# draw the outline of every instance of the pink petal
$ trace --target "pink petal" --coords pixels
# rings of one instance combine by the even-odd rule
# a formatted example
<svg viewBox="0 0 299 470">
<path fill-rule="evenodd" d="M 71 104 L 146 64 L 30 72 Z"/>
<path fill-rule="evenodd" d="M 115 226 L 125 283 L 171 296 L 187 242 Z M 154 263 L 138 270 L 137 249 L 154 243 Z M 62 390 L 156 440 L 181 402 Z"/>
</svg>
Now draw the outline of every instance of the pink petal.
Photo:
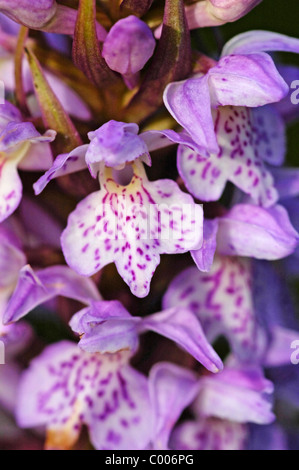
<svg viewBox="0 0 299 470">
<path fill-rule="evenodd" d="M 278 195 L 274 185 L 274 179 L 263 163 L 263 159 L 277 162 L 284 159 L 284 136 L 270 128 L 271 121 L 267 112 L 261 115 L 259 110 L 252 110 L 248 108 L 228 107 L 220 107 L 215 113 L 215 128 L 220 149 L 219 154 L 213 154 L 207 159 L 184 146 L 179 146 L 178 153 L 178 166 L 179 172 L 190 192 L 199 199 L 205 201 L 214 201 L 220 198 L 227 182 L 229 180 L 244 192 L 250 195 L 254 201 L 267 207 L 272 205 L 278 200 Z"/>
</svg>

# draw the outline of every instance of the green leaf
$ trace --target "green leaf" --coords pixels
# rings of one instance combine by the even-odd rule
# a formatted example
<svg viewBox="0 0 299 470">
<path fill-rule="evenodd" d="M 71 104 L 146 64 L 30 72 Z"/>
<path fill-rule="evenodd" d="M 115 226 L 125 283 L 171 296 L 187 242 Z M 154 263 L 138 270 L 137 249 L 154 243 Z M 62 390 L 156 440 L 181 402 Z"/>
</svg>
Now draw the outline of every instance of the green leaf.
<svg viewBox="0 0 299 470">
<path fill-rule="evenodd" d="M 81 145 L 81 139 L 74 125 L 50 86 L 46 78 L 39 62 L 33 52 L 29 48 L 25 48 L 26 53 L 33 78 L 35 93 L 39 102 L 45 127 L 55 130 L 57 132 L 57 136 L 53 144 L 53 146 L 55 153 L 66 153 L 72 150 L 79 145 Z"/>
</svg>

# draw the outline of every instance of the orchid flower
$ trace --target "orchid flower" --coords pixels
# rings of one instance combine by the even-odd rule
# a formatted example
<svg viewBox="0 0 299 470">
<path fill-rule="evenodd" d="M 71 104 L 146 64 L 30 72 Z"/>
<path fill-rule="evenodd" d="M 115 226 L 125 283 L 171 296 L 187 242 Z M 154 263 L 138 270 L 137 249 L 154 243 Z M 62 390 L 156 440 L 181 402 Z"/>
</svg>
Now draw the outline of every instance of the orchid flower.
<svg viewBox="0 0 299 470">
<path fill-rule="evenodd" d="M 198 198 L 204 201 L 215 201 L 222 195 L 227 181 L 231 182 L 253 198 L 255 202 L 266 207 L 273 205 L 278 199 L 273 178 L 265 164 L 278 165 L 283 164 L 285 153 L 284 122 L 276 109 L 266 106 L 280 101 L 288 92 L 288 86 L 278 72 L 270 56 L 264 52 L 270 50 L 299 52 L 299 40 L 278 34 L 262 31 L 252 31 L 235 37 L 226 44 L 218 63 L 211 64 L 205 74 L 199 74 L 182 82 L 169 84 L 164 93 L 164 102 L 168 110 L 177 121 L 202 148 L 201 152 L 193 152 L 181 145 L 178 151 L 178 169 L 189 191 Z"/>
<path fill-rule="evenodd" d="M 204 27 L 215 26 L 219 26 L 227 23 L 236 21 L 244 16 L 263 0 L 199 0 L 189 5 L 185 6 L 185 11 L 189 29 L 191 30 Z M 156 29 L 155 34 L 156 38 L 160 38 L 162 30 L 162 25 Z"/>
<path fill-rule="evenodd" d="M 94 302 L 88 307 L 74 315 L 70 322 L 70 326 L 80 337 L 79 347 L 90 353 L 113 353 L 119 350 L 128 349 L 135 353 L 139 345 L 139 335 L 147 331 L 153 331 L 174 341 L 205 366 L 210 371 L 217 374 L 222 368 L 222 362 L 206 339 L 199 322 L 192 311 L 185 308 L 172 308 L 143 318 L 132 316 L 118 301 Z"/>
<path fill-rule="evenodd" d="M 249 434 L 248 423 L 267 424 L 272 423 L 275 418 L 271 409 L 272 405 L 269 399 L 273 391 L 273 384 L 263 377 L 261 370 L 257 368 L 246 368 L 242 370 L 237 368 L 226 367 L 222 373 L 216 376 L 199 378 L 199 393 L 192 407 L 196 419 L 192 421 L 185 421 L 174 430 L 170 440 L 170 447 L 176 450 L 242 450 L 246 449 Z"/>
<path fill-rule="evenodd" d="M 170 139 L 185 140 L 176 133 L 151 131 L 138 136 L 138 125 L 111 121 L 89 135 L 91 143 L 73 150 L 70 154 L 57 156 L 52 168 L 33 186 L 38 195 L 52 178 L 83 169 L 88 167 L 93 177 L 99 176 L 101 191 L 90 194 L 87 198 L 80 202 L 75 210 L 69 217 L 67 227 L 61 237 L 63 253 L 69 266 L 82 275 L 91 276 L 108 264 L 114 261 L 120 274 L 136 296 L 145 297 L 149 291 L 151 278 L 160 260 L 160 253 L 185 253 L 191 249 L 200 248 L 202 241 L 203 212 L 201 206 L 195 204 L 191 196 L 182 192 L 173 180 L 148 181 L 142 162 L 150 164 L 149 148 L 146 143 L 147 138 L 151 143 L 153 149 L 158 144 L 153 142 L 153 135 L 157 135 L 158 142 Z"/>
<path fill-rule="evenodd" d="M 204 0 L 202 1 L 198 1 L 186 7 L 186 12 L 189 28 L 192 29 L 211 26 L 219 26 L 226 23 L 235 21 L 246 15 L 250 11 L 262 1 L 260 0 Z"/>
<path fill-rule="evenodd" d="M 206 335 L 211 344 L 218 337 L 222 335 L 229 341 L 232 351 L 238 360 L 245 363 L 252 362 L 269 367 L 290 363 L 290 344 L 298 338 L 299 326 L 293 323 L 290 324 L 283 319 L 285 309 L 291 319 L 293 310 L 286 302 L 288 296 L 284 292 L 281 282 L 269 264 L 261 261 L 252 261 L 246 258 L 232 257 L 216 254 L 213 262 L 209 266 L 208 272 L 201 272 L 195 267 L 189 268 L 178 275 L 171 283 L 164 297 L 163 304 L 165 309 L 179 306 L 191 309 L 198 317 Z M 264 279 L 267 279 L 267 286 L 262 287 Z M 210 251 L 209 258 L 205 256 L 205 261 L 210 260 L 212 256 Z M 196 253 L 193 258 L 197 261 Z"/>
<path fill-rule="evenodd" d="M 184 408 L 190 404 L 195 397 L 198 387 L 196 375 L 171 364 L 156 364 L 152 370 L 148 379 L 129 365 L 130 351 L 125 350 L 110 354 L 88 353 L 79 349 L 74 343 L 60 342 L 47 348 L 39 357 L 34 360 L 21 379 L 17 409 L 17 420 L 20 427 L 29 427 L 46 424 L 47 434 L 46 449 L 66 450 L 72 448 L 78 439 L 83 425 L 87 425 L 91 442 L 97 450 L 142 450 L 150 448 L 167 449 L 167 443 L 173 427 Z"/>
<path fill-rule="evenodd" d="M 257 259 L 272 260 L 282 259 L 295 252 L 297 248 L 299 237 L 298 233 L 292 225 L 287 210 L 281 205 L 276 205 L 268 209 L 248 203 L 235 204 L 230 210 L 229 210 L 218 218 L 204 221 L 204 230 L 203 228 L 204 239 L 202 247 L 198 250 L 191 251 L 191 254 L 197 266 L 201 271 L 208 272 L 212 266 L 216 250 L 220 255 L 250 257 Z"/>
<path fill-rule="evenodd" d="M 52 157 L 48 143 L 55 139 L 56 132 L 50 130 L 43 136 L 36 130 L 32 123 L 28 122 L 22 122 L 22 118 L 18 109 L 11 104 L 7 102 L 0 106 L 0 166 L 1 170 L 0 179 L 0 222 L 2 222 L 10 216 L 17 208 L 22 198 L 22 184 L 16 168 L 36 171 L 44 170 L 51 165 Z"/>
</svg>

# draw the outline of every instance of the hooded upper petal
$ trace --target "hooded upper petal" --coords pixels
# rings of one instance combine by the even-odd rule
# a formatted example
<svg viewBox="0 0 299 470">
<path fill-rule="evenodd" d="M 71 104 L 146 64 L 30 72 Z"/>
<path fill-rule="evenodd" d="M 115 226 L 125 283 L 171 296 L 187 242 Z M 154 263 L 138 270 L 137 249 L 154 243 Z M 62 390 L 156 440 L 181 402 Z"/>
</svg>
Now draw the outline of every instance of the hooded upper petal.
<svg viewBox="0 0 299 470">
<path fill-rule="evenodd" d="M 268 54 L 262 53 L 251 54 L 247 55 L 231 55 L 221 58 L 219 62 L 209 70 L 208 75 L 209 85 L 211 96 L 211 101 L 213 106 L 224 106 L 228 105 L 253 107 L 262 106 L 279 101 L 287 95 L 288 91 L 288 87 L 278 71 L 272 59 Z"/>
<path fill-rule="evenodd" d="M 70 322 L 71 329 L 79 334 L 81 338 L 79 344 L 82 349 L 91 353 L 97 352 L 104 353 L 114 353 L 125 349 L 129 350 L 133 354 L 137 349 L 139 344 L 138 331 L 138 324 L 142 320 L 138 317 L 132 317 L 119 301 L 103 301 L 101 302 L 93 302 L 90 307 L 84 309 L 73 316 Z"/>
<path fill-rule="evenodd" d="M 285 208 L 279 205 L 266 209 L 258 206 L 247 204 L 237 204 L 226 215 L 218 219 L 219 226 L 217 240 L 217 249 L 219 253 L 232 256 L 236 255 L 271 260 L 283 258 L 293 253 L 298 244 L 299 235 L 291 224 L 288 214 Z"/>
<path fill-rule="evenodd" d="M 90 169 L 94 163 L 104 162 L 107 167 L 117 167 L 122 165 L 125 163 L 133 161 L 140 157 L 144 157 L 146 162 L 150 164 L 150 158 L 147 147 L 143 140 L 138 135 L 139 128 L 137 124 L 130 124 L 114 121 L 109 121 L 97 130 L 88 134 L 91 141 L 86 154 L 86 162 Z"/>
<path fill-rule="evenodd" d="M 202 151 L 205 156 L 206 151 L 217 153 L 219 149 L 215 135 L 211 107 L 211 102 L 208 75 L 202 77 L 189 79 L 182 82 L 176 82 L 168 85 L 165 90 L 163 99 L 166 107 L 170 113 L 183 128 L 187 131 L 198 146 L 202 147 Z"/>
<path fill-rule="evenodd" d="M 222 52 L 222 56 L 227 56 L 233 54 L 249 54 L 267 51 L 282 51 L 299 53 L 299 39 L 269 31 L 257 30 L 253 30 L 248 32 L 242 33 L 236 36 L 227 42 Z"/>
</svg>

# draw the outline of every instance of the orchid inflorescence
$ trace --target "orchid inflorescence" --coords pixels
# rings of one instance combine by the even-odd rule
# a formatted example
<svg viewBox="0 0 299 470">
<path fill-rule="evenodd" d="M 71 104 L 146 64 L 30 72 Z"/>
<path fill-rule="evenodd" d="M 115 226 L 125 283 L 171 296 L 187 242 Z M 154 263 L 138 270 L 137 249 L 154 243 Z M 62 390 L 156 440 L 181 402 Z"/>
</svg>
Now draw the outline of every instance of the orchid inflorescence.
<svg viewBox="0 0 299 470">
<path fill-rule="evenodd" d="M 299 171 L 287 164 L 287 124 L 299 116 L 297 105 L 290 99 L 290 85 L 299 72 L 296 66 L 281 64 L 273 52 L 299 53 L 299 39 L 269 31 L 257 30 L 241 33 L 224 44 L 219 26 L 241 19 L 262 0 L 128 0 L 28 1 L 0 0 L 0 76 L 5 92 L 0 109 L 0 341 L 5 351 L 5 364 L 0 365 L 0 441 L 2 448 L 109 450 L 283 450 L 299 445 L 296 419 L 290 425 L 286 418 L 299 410 L 299 373 L 294 364 L 293 344 L 299 345 L 299 328 L 288 280 L 298 278 L 299 208 Z M 219 50 L 201 50 L 196 40 L 206 27 L 213 27 Z"/>
</svg>

